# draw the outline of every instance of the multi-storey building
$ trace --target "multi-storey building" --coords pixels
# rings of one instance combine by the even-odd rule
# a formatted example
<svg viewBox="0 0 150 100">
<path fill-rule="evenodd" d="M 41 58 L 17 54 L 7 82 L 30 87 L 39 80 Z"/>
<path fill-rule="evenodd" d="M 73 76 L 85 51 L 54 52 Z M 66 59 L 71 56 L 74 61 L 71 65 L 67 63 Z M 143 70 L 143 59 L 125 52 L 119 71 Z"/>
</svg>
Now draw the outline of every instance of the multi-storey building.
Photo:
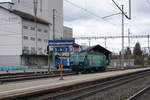
<svg viewBox="0 0 150 100">
<path fill-rule="evenodd" d="M 38 1 L 37 12 L 37 18 L 36 16 L 37 22 L 37 28 L 35 22 L 34 9 L 33 11 L 34 5 L 33 0 L 12 0 L 11 4 L 10 2 L 0 4 L 0 26 L 1 24 L 0 31 L 0 65 L 32 65 L 36 64 L 43 65 L 47 65 L 47 59 L 46 52 L 48 43 L 48 39 L 49 40 L 53 39 L 53 28 L 54 16 L 55 18 L 55 39 L 59 39 L 63 38 L 63 0 L 36 0 Z"/>
<path fill-rule="evenodd" d="M 63 39 L 67 39 L 72 40 L 73 38 L 73 32 L 72 28 L 65 26 L 63 27 L 63 31 L 64 35 L 63 33 Z"/>
<path fill-rule="evenodd" d="M 53 26 L 53 17 L 55 17 L 55 25 L 54 23 L 55 29 L 55 39 L 61 39 L 59 38 L 63 37 L 63 0 L 11 0 L 13 4 L 12 8 L 13 10 L 17 10 L 23 12 L 28 13 L 32 15 L 35 15 L 34 10 L 34 4 L 38 3 L 37 4 L 37 17 L 43 19 L 48 22 L 51 23 L 52 23 L 52 28 Z"/>
</svg>

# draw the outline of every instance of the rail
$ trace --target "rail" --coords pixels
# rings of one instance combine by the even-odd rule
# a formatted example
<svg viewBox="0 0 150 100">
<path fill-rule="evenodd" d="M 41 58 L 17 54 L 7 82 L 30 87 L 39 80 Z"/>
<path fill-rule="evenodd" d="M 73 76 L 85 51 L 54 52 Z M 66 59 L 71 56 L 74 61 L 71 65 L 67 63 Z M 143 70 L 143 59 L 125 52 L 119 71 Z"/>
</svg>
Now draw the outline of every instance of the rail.
<svg viewBox="0 0 150 100">
<path fill-rule="evenodd" d="M 85 85 L 82 85 L 82 87 L 68 90 L 66 91 L 61 92 L 63 93 L 58 93 L 49 97 L 49 98 L 43 100 L 52 100 L 50 99 L 55 100 L 55 99 L 60 100 L 58 99 L 67 100 L 79 100 L 84 98 L 88 96 L 96 93 L 99 92 L 110 89 L 114 88 L 132 81 L 145 77 L 145 76 L 150 75 L 150 71 L 146 71 L 144 72 L 136 73 L 128 75 L 121 77 L 109 79 L 107 80 L 102 80 L 105 82 L 99 82 L 99 81 L 92 83 L 88 85 L 88 83 L 85 84 L 84 82 Z M 75 87 L 77 87 L 76 85 Z"/>
<path fill-rule="evenodd" d="M 150 85 L 141 90 L 137 92 L 133 95 L 126 100 L 137 100 L 137 98 L 138 98 L 145 93 L 150 90 Z"/>
</svg>

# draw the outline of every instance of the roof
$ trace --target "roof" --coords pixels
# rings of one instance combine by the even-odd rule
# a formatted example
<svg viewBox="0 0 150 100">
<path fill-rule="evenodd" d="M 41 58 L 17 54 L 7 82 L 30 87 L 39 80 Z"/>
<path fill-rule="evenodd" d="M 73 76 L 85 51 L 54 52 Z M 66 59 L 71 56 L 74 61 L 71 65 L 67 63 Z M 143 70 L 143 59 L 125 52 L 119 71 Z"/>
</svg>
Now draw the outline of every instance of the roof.
<svg viewBox="0 0 150 100">
<path fill-rule="evenodd" d="M 0 2 L 0 4 L 7 4 L 5 3 L 11 4 L 15 4 L 11 2 Z"/>
<path fill-rule="evenodd" d="M 76 43 L 75 42 L 73 46 L 76 47 L 80 47 L 80 45 Z"/>
<path fill-rule="evenodd" d="M 12 10 L 11 12 L 25 19 L 33 21 L 35 20 L 35 16 L 28 13 L 27 13 L 20 11 L 16 10 Z M 37 22 L 45 24 L 52 24 L 47 21 L 41 18 L 38 18 L 37 16 Z"/>
<path fill-rule="evenodd" d="M 23 18 L 24 19 L 30 20 L 33 21 L 35 20 L 35 16 L 31 14 L 17 10 L 13 9 L 8 9 L 0 5 L 0 8 L 2 8 L 6 10 L 19 16 Z M 53 25 L 50 23 L 46 20 L 42 18 L 37 17 L 37 22 L 39 23 L 46 24 L 50 24 Z M 8 3 L 13 5 L 13 3 L 9 2 L 1 2 L 0 4 L 4 4 Z"/>
<path fill-rule="evenodd" d="M 111 53 L 112 55 L 112 52 L 103 47 L 99 45 L 95 45 L 95 46 L 90 47 L 83 51 L 81 52 L 95 52 L 104 53 L 106 55 L 107 59 Z"/>
</svg>

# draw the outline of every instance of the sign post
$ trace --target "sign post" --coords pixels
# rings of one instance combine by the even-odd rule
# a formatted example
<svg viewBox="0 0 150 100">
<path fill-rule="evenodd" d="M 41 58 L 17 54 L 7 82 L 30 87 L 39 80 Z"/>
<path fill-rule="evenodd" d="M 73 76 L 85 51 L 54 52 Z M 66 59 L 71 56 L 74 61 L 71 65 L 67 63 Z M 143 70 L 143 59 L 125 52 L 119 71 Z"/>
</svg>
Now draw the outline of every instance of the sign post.
<svg viewBox="0 0 150 100">
<path fill-rule="evenodd" d="M 70 52 L 69 46 L 73 45 L 75 42 L 74 40 L 49 40 L 48 42 L 48 46 L 54 47 L 53 48 L 53 52 L 56 52 L 61 54 L 61 60 L 59 66 L 60 76 L 60 80 L 63 80 L 63 66 L 62 53 L 65 52 Z"/>
<path fill-rule="evenodd" d="M 60 80 L 63 80 L 63 70 L 62 57 L 62 52 L 61 55 L 61 61 L 59 65 L 60 75 Z"/>
</svg>

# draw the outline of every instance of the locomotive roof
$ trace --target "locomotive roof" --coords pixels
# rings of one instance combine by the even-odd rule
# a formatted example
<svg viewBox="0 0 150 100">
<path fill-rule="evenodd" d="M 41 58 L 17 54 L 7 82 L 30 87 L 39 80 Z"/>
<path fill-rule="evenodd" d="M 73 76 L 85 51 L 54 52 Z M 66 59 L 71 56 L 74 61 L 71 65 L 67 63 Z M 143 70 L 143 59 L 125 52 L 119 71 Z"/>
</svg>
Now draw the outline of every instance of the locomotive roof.
<svg viewBox="0 0 150 100">
<path fill-rule="evenodd" d="M 90 47 L 83 51 L 81 52 L 86 52 L 91 53 L 91 52 L 95 53 L 93 52 L 98 53 L 96 52 L 101 53 L 102 53 L 106 55 L 107 58 L 109 58 L 109 55 L 113 53 L 112 52 L 103 47 L 99 45 L 95 45 L 95 46 Z"/>
</svg>

